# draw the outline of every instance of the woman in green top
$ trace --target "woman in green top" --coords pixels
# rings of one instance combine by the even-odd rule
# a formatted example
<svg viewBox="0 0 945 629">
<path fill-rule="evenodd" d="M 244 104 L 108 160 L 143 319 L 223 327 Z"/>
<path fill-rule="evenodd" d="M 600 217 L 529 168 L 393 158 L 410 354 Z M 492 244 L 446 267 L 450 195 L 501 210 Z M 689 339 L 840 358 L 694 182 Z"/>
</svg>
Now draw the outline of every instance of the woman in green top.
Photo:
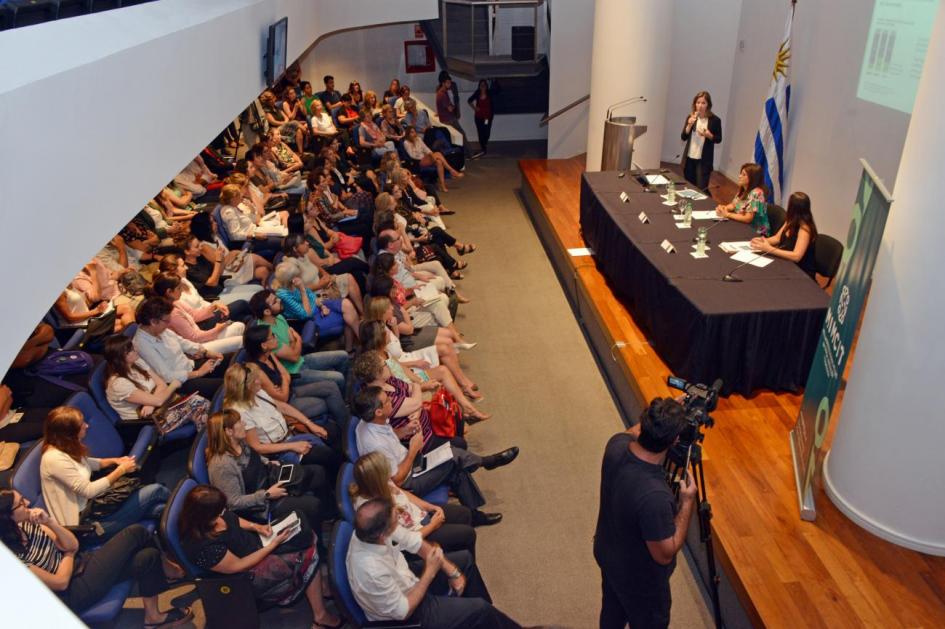
<svg viewBox="0 0 945 629">
<path fill-rule="evenodd" d="M 750 224 L 758 236 L 767 236 L 770 232 L 770 224 L 767 214 L 766 189 L 763 178 L 763 170 L 759 165 L 752 163 L 746 163 L 741 168 L 738 180 L 739 188 L 735 197 L 731 203 L 717 206 L 716 211 L 719 216 L 740 222 Z"/>
</svg>

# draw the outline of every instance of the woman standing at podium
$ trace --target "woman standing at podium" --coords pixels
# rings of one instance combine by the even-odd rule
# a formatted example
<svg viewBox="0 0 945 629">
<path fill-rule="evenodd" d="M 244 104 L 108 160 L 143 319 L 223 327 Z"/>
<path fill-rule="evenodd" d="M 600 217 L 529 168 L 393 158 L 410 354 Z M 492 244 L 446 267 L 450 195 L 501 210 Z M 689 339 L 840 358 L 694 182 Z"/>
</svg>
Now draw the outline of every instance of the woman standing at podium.
<svg viewBox="0 0 945 629">
<path fill-rule="evenodd" d="M 680 138 L 686 142 L 682 155 L 682 162 L 685 179 L 701 190 L 705 190 L 709 182 L 709 178 L 714 166 L 714 145 L 722 142 L 722 128 L 720 118 L 711 112 L 712 102 L 710 94 L 706 91 L 701 91 L 693 98 L 692 111 L 686 120 Z"/>
</svg>

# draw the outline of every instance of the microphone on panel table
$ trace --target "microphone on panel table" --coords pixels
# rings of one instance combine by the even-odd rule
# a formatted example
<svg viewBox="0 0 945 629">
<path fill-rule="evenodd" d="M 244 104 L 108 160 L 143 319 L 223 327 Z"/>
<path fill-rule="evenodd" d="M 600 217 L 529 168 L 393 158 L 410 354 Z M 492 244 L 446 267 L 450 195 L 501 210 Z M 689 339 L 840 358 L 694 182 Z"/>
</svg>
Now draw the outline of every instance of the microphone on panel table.
<svg viewBox="0 0 945 629">
<path fill-rule="evenodd" d="M 728 273 L 722 277 L 722 281 L 729 282 L 742 282 L 743 280 L 735 276 L 735 273 L 742 268 L 760 259 L 764 258 L 775 251 L 782 249 L 780 244 L 769 251 L 758 254 L 735 267 Z"/>
</svg>

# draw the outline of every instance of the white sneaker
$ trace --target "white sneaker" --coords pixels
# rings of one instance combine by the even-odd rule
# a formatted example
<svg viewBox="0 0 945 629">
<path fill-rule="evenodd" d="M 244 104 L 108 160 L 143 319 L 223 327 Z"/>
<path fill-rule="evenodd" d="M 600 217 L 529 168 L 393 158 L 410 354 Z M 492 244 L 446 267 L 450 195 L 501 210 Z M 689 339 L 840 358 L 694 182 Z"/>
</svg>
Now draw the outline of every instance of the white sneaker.
<svg viewBox="0 0 945 629">
<path fill-rule="evenodd" d="M 471 350 L 479 344 L 475 342 L 471 343 L 467 342 L 463 342 L 461 343 L 455 343 L 456 348 L 462 350 Z"/>
</svg>

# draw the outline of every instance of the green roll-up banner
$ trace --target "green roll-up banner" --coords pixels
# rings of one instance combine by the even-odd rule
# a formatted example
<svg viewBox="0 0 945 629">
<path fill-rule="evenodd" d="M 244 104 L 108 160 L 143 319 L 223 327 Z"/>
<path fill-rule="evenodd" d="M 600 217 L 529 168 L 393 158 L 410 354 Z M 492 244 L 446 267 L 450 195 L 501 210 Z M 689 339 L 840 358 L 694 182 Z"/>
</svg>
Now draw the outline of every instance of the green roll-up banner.
<svg viewBox="0 0 945 629">
<path fill-rule="evenodd" d="M 864 302 L 867 296 L 891 203 L 891 196 L 865 160 L 860 159 L 864 169 L 861 179 L 839 271 L 834 282 L 832 296 L 806 386 L 798 418 L 790 436 L 801 519 L 814 520 L 816 513 L 811 486 L 829 423 Z"/>
</svg>

